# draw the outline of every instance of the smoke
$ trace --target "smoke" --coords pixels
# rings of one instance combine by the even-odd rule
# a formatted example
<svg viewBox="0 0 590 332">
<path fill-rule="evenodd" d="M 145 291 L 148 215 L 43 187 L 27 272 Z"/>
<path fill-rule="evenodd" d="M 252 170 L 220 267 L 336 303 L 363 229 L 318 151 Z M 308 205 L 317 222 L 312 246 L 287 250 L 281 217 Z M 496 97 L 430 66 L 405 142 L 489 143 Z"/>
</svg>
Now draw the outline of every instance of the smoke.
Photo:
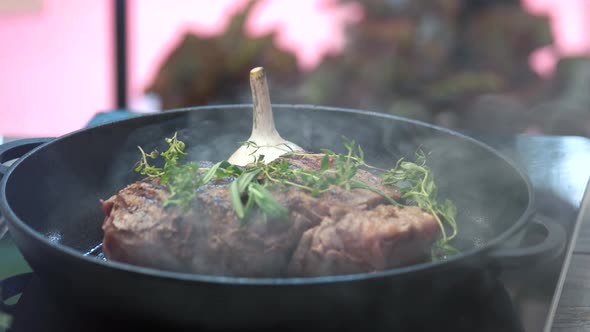
<svg viewBox="0 0 590 332">
<path fill-rule="evenodd" d="M 215 161 L 227 159 L 250 134 L 252 117 L 251 105 L 227 107 L 216 107 L 151 115 L 90 129 L 62 139 L 46 149 L 39 152 L 37 156 L 20 167 L 21 172 L 32 172 L 34 160 L 43 161 L 44 167 L 35 171 L 40 175 L 22 185 L 44 194 L 24 199 L 22 190 L 9 191 L 10 200 L 18 201 L 18 197 L 39 207 L 32 211 L 28 204 L 14 207 L 23 220 L 31 221 L 33 227 L 60 243 L 86 252 L 101 242 L 104 216 L 99 202 L 110 197 L 126 186 L 142 178 L 133 168 L 140 157 L 138 145 L 146 151 L 167 149 L 164 139 L 178 133 L 178 137 L 186 143 L 189 161 Z M 277 129 L 285 139 L 291 140 L 309 151 L 318 151 L 325 148 L 344 153 L 342 136 L 353 139 L 363 148 L 368 163 L 389 169 L 402 157 L 412 160 L 416 151 L 421 149 L 430 154 L 428 160 L 436 179 L 442 199 L 450 198 L 458 208 L 459 242 L 471 244 L 465 249 L 475 249 L 509 228 L 521 215 L 529 202 L 525 184 L 518 173 L 494 153 L 464 138 L 415 123 L 376 114 L 370 115 L 311 106 L 274 106 Z"/>
<path fill-rule="evenodd" d="M 26 194 L 21 191 L 8 194 L 9 201 L 21 218 L 44 234 L 50 234 L 55 241 L 85 253 L 103 240 L 101 227 L 104 217 L 99 200 L 108 198 L 129 184 L 141 178 L 132 168 L 139 157 L 138 145 L 149 151 L 153 149 L 165 150 L 164 138 L 177 132 L 180 139 L 186 142 L 190 160 L 218 161 L 228 157 L 251 132 L 251 105 L 163 113 L 92 128 L 56 142 L 49 148 L 39 152 L 35 159 L 44 164 L 35 177 L 30 176 L 35 161 L 26 162 L 16 175 L 29 190 Z M 443 198 L 451 198 L 458 207 L 459 241 L 466 244 L 464 249 L 472 250 L 492 239 L 512 225 L 522 214 L 528 203 L 525 184 L 508 164 L 487 149 L 467 139 L 412 122 L 392 118 L 379 114 L 363 114 L 310 106 L 274 106 L 277 128 L 283 137 L 311 151 L 327 148 L 343 153 L 342 136 L 353 139 L 364 148 L 366 162 L 383 167 L 392 167 L 401 156 L 411 160 L 418 148 L 431 153 L 428 159 Z M 397 308 L 401 312 L 447 295 L 463 281 L 463 270 L 469 271 L 480 263 L 467 260 L 464 265 L 455 265 L 458 270 L 438 272 L 454 276 L 451 283 L 428 274 L 408 283 L 397 277 L 393 283 L 357 283 L 335 283 L 332 288 L 324 284 L 313 289 L 314 303 L 309 303 L 310 294 L 286 287 L 282 303 L 298 303 L 310 317 L 333 317 L 343 312 L 368 314 L 383 318 Z M 287 308 L 273 308 L 276 299 L 267 298 L 255 306 L 242 308 L 240 315 L 247 313 L 254 317 L 263 307 L 277 314 L 276 318 L 293 317 Z M 219 305 L 238 306 L 243 302 L 228 295 Z M 384 298 L 406 303 L 414 296 L 407 308 L 381 305 L 390 305 Z M 418 295 L 416 289 L 428 290 L 433 297 Z M 192 238 L 180 239 L 184 245 L 191 245 Z M 398 321 L 389 321 L 390 324 L 403 324 Z M 26 200 L 26 204 L 12 204 Z M 377 308 L 372 314 L 370 308 Z"/>
<path fill-rule="evenodd" d="M 283 137 L 293 141 L 309 151 L 318 151 L 325 148 L 343 152 L 342 140 L 343 136 L 356 141 L 363 149 L 368 162 L 380 167 L 390 168 L 402 157 L 412 160 L 418 148 L 429 152 L 429 165 L 433 171 L 443 199 L 449 198 L 458 206 L 459 242 L 467 250 L 480 247 L 509 227 L 520 217 L 529 202 L 524 182 L 505 162 L 493 153 L 478 145 L 460 137 L 417 124 L 376 115 L 367 115 L 313 107 L 274 107 L 277 128 Z M 214 162 L 225 159 L 249 136 L 251 128 L 251 106 L 233 106 L 181 112 L 170 112 L 136 121 L 141 123 L 129 128 L 115 126 L 109 130 L 122 139 L 113 146 L 107 159 L 101 162 L 107 169 L 102 179 L 101 196 L 93 199 L 95 205 L 98 198 L 106 199 L 127 185 L 140 178 L 133 170 L 133 166 L 139 159 L 138 144 L 146 151 L 167 149 L 164 139 L 178 133 L 178 138 L 186 143 L 189 160 Z M 106 132 L 106 128 L 96 130 Z"/>
</svg>

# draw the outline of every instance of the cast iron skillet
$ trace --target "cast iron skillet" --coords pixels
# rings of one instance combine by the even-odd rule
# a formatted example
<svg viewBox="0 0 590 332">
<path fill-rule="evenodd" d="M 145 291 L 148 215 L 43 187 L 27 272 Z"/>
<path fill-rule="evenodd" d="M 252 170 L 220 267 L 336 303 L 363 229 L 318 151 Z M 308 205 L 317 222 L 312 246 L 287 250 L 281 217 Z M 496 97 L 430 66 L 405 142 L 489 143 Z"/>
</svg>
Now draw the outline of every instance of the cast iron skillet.
<svg viewBox="0 0 590 332">
<path fill-rule="evenodd" d="M 419 122 L 383 114 L 355 110 L 299 105 L 274 105 L 277 127 L 282 136 L 309 150 L 324 148 L 342 151 L 342 135 L 354 139 L 362 146 L 368 162 L 381 166 L 391 166 L 401 157 L 412 158 L 418 148 L 430 152 L 429 161 L 443 197 L 451 199 L 458 208 L 459 235 L 455 244 L 463 249 L 463 253 L 450 259 L 373 273 L 314 278 L 258 279 L 175 273 L 102 260 L 87 254 L 101 242 L 103 214 L 99 202 L 140 177 L 132 169 L 139 156 L 137 146 L 163 149 L 163 138 L 178 132 L 180 139 L 186 141 L 190 158 L 196 160 L 225 160 L 249 134 L 251 125 L 251 105 L 231 105 L 190 108 L 134 118 L 85 129 L 54 139 L 34 139 L 10 143 L 0 147 L 0 162 L 20 157 L 10 168 L 1 167 L 0 208 L 15 242 L 30 265 L 54 293 L 98 312 L 144 318 L 162 322 L 220 327 L 253 326 L 318 322 L 341 323 L 354 314 L 368 319 L 380 314 L 402 315 L 409 308 L 427 316 L 429 310 L 436 310 L 437 301 L 459 287 L 475 273 L 480 273 L 499 263 L 511 266 L 548 259 L 562 251 L 566 234 L 557 224 L 533 218 L 533 192 L 526 175 L 511 162 L 486 145 L 458 133 Z M 506 246 L 509 241 L 517 241 L 519 232 L 527 224 L 547 235 L 542 242 L 523 248 L 511 249 Z M 398 306 L 383 308 L 382 303 L 393 300 Z"/>
</svg>

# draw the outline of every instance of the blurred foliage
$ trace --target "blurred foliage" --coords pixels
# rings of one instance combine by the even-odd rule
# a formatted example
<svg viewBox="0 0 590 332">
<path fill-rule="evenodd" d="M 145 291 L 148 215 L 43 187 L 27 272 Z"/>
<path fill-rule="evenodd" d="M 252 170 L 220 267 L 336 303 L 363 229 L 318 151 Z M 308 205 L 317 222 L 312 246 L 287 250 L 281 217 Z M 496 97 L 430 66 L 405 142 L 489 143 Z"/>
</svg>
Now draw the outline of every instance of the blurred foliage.
<svg viewBox="0 0 590 332">
<path fill-rule="evenodd" d="M 293 86 L 299 74 L 295 55 L 280 50 L 273 45 L 274 35 L 270 34 L 259 38 L 248 38 L 243 31 L 246 18 L 257 1 L 251 1 L 244 10 L 233 17 L 224 33 L 220 36 L 204 38 L 188 32 L 179 44 L 166 59 L 162 65 L 153 83 L 148 87 L 147 92 L 155 93 L 160 97 L 164 109 L 168 109 L 217 103 L 224 103 L 251 102 L 248 79 L 250 70 L 258 63 L 265 66 L 275 88 Z"/>
<path fill-rule="evenodd" d="M 255 66 L 267 67 L 273 103 L 305 103 L 367 109 L 373 111 L 391 113 L 456 127 L 469 127 L 473 117 L 463 116 L 479 105 L 486 104 L 485 110 L 494 109 L 489 106 L 495 99 L 489 97 L 501 95 L 500 105 L 508 98 L 516 97 L 523 107 L 538 102 L 546 93 L 547 84 L 532 72 L 528 63 L 531 52 L 552 42 L 547 18 L 530 15 L 523 10 L 518 0 L 371 0 L 355 1 L 364 9 L 364 18 L 358 23 L 348 27 L 346 48 L 339 54 L 327 57 L 311 72 L 300 72 L 294 55 L 275 47 L 273 34 L 257 38 L 247 37 L 244 31 L 245 20 L 256 4 L 254 0 L 243 11 L 234 16 L 226 32 L 216 37 L 204 38 L 189 33 L 166 60 L 148 91 L 160 95 L 164 109 L 209 104 L 251 102 L 248 78 L 248 71 Z M 482 103 L 478 101 L 482 96 L 488 99 Z M 525 130 L 524 125 L 514 130 Z"/>
<path fill-rule="evenodd" d="M 523 11 L 518 1 L 404 0 L 391 1 L 379 0 L 366 0 L 361 2 L 365 8 L 365 19 L 359 24 L 351 28 L 347 48 L 341 55 L 326 59 L 304 82 L 304 97 L 312 96 L 315 103 L 365 108 L 399 114 L 399 107 L 391 107 L 400 99 L 409 99 L 426 106 L 431 114 L 430 120 L 434 123 L 437 113 L 447 109 L 457 113 L 467 112 L 475 99 L 482 95 L 517 91 L 527 86 L 538 84 L 539 79 L 531 70 L 528 64 L 529 54 L 537 48 L 552 43 L 547 19 L 532 16 Z M 537 93 L 526 97 L 538 97 L 542 95 L 541 90 Z M 322 93 L 313 95 L 319 89 Z"/>
</svg>

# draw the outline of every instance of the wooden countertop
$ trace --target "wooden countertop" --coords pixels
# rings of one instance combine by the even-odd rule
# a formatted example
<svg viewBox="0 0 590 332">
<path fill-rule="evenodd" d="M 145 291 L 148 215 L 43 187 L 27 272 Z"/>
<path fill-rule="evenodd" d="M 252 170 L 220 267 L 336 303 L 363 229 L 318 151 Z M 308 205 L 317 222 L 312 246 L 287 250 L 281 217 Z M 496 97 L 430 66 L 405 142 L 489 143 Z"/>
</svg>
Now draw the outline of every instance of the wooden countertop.
<svg viewBox="0 0 590 332">
<path fill-rule="evenodd" d="M 580 230 L 574 248 L 573 253 L 564 284 L 551 331 L 559 332 L 590 331 L 590 224 L 587 220 L 580 225 Z"/>
</svg>

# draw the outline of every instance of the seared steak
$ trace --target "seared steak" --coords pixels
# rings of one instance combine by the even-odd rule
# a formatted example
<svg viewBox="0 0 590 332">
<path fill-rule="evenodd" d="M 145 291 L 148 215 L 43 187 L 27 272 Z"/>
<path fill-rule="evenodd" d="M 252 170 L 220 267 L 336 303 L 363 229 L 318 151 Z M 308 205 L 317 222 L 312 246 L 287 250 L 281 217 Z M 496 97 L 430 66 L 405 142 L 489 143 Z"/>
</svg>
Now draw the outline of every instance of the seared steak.
<svg viewBox="0 0 590 332">
<path fill-rule="evenodd" d="M 314 276 L 333 275 L 335 270 L 339 274 L 349 274 L 384 270 L 390 268 L 416 263 L 421 261 L 430 254 L 430 248 L 439 230 L 437 223 L 433 217 L 416 207 L 399 207 L 392 205 L 380 205 L 373 209 L 366 211 L 351 209 L 337 219 L 326 217 L 319 226 L 310 229 L 305 232 L 290 262 L 289 275 L 296 276 Z"/>
<path fill-rule="evenodd" d="M 201 191 L 191 208 L 186 212 L 177 207 L 164 208 L 163 204 L 169 195 L 168 191 L 155 180 L 145 180 L 130 185 L 103 203 L 103 207 L 107 216 L 103 226 L 104 233 L 103 250 L 107 258 L 128 263 L 170 270 L 204 274 L 258 277 L 282 275 L 295 248 L 303 232 L 319 223 L 320 219 L 311 214 L 305 216 L 305 209 L 297 209 L 298 205 L 308 205 L 301 198 L 290 200 L 291 207 L 290 222 L 252 220 L 243 226 L 232 209 L 227 186 L 210 186 Z"/>
<path fill-rule="evenodd" d="M 289 221 L 270 220 L 265 222 L 254 214 L 247 223 L 242 223 L 234 213 L 229 194 L 230 179 L 215 181 L 198 189 L 198 195 L 187 212 L 176 206 L 162 207 L 170 193 L 157 179 L 146 179 L 129 185 L 102 203 L 105 214 L 103 252 L 108 259 L 161 269 L 203 274 L 251 277 L 273 277 L 329 275 L 374 271 L 412 263 L 424 258 L 438 234 L 438 227 L 432 216 L 415 207 L 396 208 L 380 195 L 367 189 L 345 189 L 336 187 L 316 197 L 296 188 L 274 187 L 269 188 L 276 200 L 289 209 Z M 400 194 L 396 187 L 382 185 L 378 177 L 360 169 L 355 177 L 379 190 L 395 200 L 400 200 Z M 315 169 L 320 167 L 321 156 L 288 158 L 292 167 Z"/>
</svg>

